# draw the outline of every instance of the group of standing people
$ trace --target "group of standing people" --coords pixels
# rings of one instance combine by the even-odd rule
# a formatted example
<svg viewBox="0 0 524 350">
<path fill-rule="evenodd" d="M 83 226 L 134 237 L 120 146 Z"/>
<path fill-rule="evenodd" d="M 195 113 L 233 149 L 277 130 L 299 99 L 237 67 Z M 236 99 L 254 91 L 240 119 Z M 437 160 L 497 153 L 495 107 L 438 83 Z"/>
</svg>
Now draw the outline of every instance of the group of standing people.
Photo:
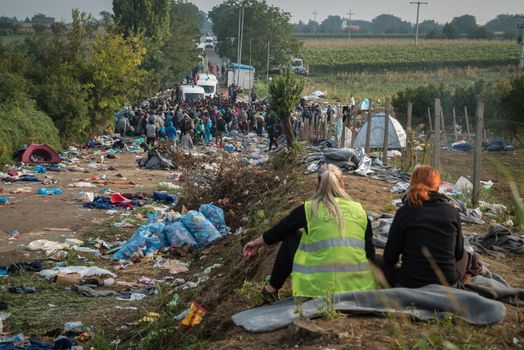
<svg viewBox="0 0 524 350">
<path fill-rule="evenodd" d="M 219 95 L 214 98 L 202 100 L 176 101 L 173 96 L 162 99 L 147 100 L 137 106 L 129 107 L 124 111 L 117 114 L 116 131 L 123 135 L 145 136 L 147 145 L 154 146 L 159 139 L 190 150 L 194 144 L 214 143 L 218 145 L 223 145 L 223 136 L 230 134 L 245 134 L 253 132 L 261 137 L 266 130 L 270 140 L 269 150 L 274 146 L 278 146 L 276 141 L 281 132 L 279 120 L 266 104 L 256 101 L 256 93 L 250 102 L 237 102 L 235 97 L 236 87 L 232 87 L 229 99 Z"/>
</svg>

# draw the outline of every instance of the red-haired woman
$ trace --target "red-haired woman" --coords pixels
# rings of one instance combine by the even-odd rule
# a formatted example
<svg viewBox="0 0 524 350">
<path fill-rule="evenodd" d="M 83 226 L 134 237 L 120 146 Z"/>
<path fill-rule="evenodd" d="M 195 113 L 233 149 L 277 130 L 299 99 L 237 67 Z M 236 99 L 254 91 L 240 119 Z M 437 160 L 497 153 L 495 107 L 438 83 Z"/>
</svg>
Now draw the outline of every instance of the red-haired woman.
<svg viewBox="0 0 524 350">
<path fill-rule="evenodd" d="M 416 288 L 431 284 L 442 284 L 455 285 L 460 277 L 457 271 L 457 261 L 461 260 L 464 254 L 463 241 L 459 214 L 446 197 L 438 192 L 441 178 L 437 170 L 427 165 L 422 165 L 413 172 L 404 205 L 398 209 L 392 224 L 384 251 L 383 261 L 385 273 L 390 285 L 412 288 Z M 397 269 L 400 259 L 402 265 Z"/>
</svg>

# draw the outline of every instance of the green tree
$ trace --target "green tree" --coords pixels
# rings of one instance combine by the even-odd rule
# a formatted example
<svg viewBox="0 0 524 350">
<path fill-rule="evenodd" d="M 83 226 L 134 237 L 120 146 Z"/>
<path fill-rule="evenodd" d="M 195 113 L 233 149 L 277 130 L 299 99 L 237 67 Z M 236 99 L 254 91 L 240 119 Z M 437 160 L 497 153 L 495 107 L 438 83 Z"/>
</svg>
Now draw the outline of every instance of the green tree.
<svg viewBox="0 0 524 350">
<path fill-rule="evenodd" d="M 496 86 L 495 90 L 498 97 L 501 117 L 503 117 L 498 119 L 499 127 L 504 129 L 505 132 L 517 140 L 521 145 L 524 141 L 521 136 L 524 134 L 524 74 L 520 74 L 511 81 L 502 81 Z"/>
<path fill-rule="evenodd" d="M 300 99 L 304 86 L 303 81 L 297 79 L 296 75 L 287 70 L 286 70 L 270 83 L 269 88 L 269 92 L 271 99 L 271 109 L 274 110 L 281 121 L 283 132 L 286 137 L 287 143 L 287 147 L 291 148 L 295 138 L 292 130 L 291 119 L 291 114 L 296 107 Z"/>
<path fill-rule="evenodd" d="M 419 25 L 419 32 L 422 33 L 428 33 L 432 31 L 441 31 L 443 26 L 433 20 L 423 20 Z"/>
<path fill-rule="evenodd" d="M 265 1 L 255 0 L 245 0 L 239 1 L 227 0 L 211 9 L 209 16 L 213 23 L 213 32 L 218 38 L 218 46 L 221 55 L 234 59 L 237 55 L 238 31 L 238 25 L 239 11 L 242 6 L 245 10 L 244 19 L 243 52 L 242 62 L 247 63 L 250 57 L 253 66 L 259 71 L 265 71 L 266 65 L 268 43 L 269 41 L 271 54 L 277 64 L 287 64 L 293 54 L 297 52 L 300 45 L 298 41 L 292 37 L 292 27 L 289 22 L 291 15 L 277 7 L 268 5 Z"/>
<path fill-rule="evenodd" d="M 131 38 L 125 39 L 122 35 L 114 34 L 103 35 L 98 35 L 95 39 L 86 69 L 86 79 L 85 84 L 87 88 L 90 123 L 90 134 L 95 135 L 112 127 L 114 120 L 114 114 L 117 110 L 140 96 L 140 88 L 147 72 L 139 68 L 146 50 L 140 45 L 139 40 Z"/>
<path fill-rule="evenodd" d="M 521 23 L 521 19 L 514 16 L 510 14 L 499 14 L 496 18 L 486 23 L 485 27 L 490 31 L 499 32 L 507 32 L 505 31 L 516 33 L 517 25 Z"/>
<path fill-rule="evenodd" d="M 453 24 L 447 23 L 446 23 L 443 28 L 442 31 L 443 36 L 448 39 L 454 39 L 458 38 L 459 34 L 457 29 Z"/>
<path fill-rule="evenodd" d="M 169 28 L 170 0 L 113 0 L 113 9 L 115 22 L 119 30 L 125 37 L 142 35 L 162 42 L 169 36 Z"/>
<path fill-rule="evenodd" d="M 340 16 L 336 16 L 330 15 L 320 23 L 320 30 L 321 32 L 334 33 L 342 32 L 342 27 L 343 21 L 341 17 Z"/>
<path fill-rule="evenodd" d="M 475 33 L 476 32 L 478 27 L 476 22 L 476 18 L 474 16 L 470 15 L 463 15 L 458 17 L 454 17 L 450 24 L 455 27 L 458 33 L 463 34 L 471 35 Z"/>
<path fill-rule="evenodd" d="M 408 33 L 412 30 L 411 23 L 404 21 L 400 18 L 396 16 L 389 14 L 382 14 L 372 19 L 372 31 L 376 33 Z"/>
</svg>

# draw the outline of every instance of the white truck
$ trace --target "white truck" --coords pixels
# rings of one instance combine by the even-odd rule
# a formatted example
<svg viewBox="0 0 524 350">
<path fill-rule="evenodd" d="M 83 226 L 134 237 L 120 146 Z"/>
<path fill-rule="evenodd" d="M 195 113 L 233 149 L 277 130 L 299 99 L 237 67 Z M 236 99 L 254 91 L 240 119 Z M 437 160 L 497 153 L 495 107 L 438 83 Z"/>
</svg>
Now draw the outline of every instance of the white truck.
<svg viewBox="0 0 524 350">
<path fill-rule="evenodd" d="M 178 100 L 183 101 L 195 101 L 205 99 L 205 92 L 204 88 L 200 86 L 190 85 L 182 85 L 177 88 L 177 96 Z"/>
<path fill-rule="evenodd" d="M 207 48 L 214 49 L 215 44 L 214 42 L 214 38 L 211 36 L 206 36 L 205 39 L 205 47 Z"/>
<path fill-rule="evenodd" d="M 217 78 L 214 74 L 199 74 L 198 78 L 197 85 L 203 88 L 205 92 L 205 97 L 214 98 L 217 92 L 218 83 Z"/>
<path fill-rule="evenodd" d="M 300 75 L 308 75 L 309 73 L 308 67 L 305 65 L 303 60 L 299 58 L 293 58 L 291 61 L 291 70 L 296 73 Z"/>
<path fill-rule="evenodd" d="M 227 76 L 227 85 L 228 87 L 234 84 L 234 85 L 238 86 L 242 89 L 246 90 L 252 89 L 254 84 L 255 68 L 249 65 L 235 63 L 231 63 L 228 69 Z"/>
</svg>

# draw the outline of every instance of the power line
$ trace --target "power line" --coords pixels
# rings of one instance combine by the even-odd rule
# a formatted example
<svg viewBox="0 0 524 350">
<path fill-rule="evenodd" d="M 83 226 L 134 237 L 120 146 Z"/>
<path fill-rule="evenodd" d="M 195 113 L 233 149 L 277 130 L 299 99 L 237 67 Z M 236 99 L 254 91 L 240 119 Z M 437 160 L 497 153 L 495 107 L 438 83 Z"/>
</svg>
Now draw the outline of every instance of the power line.
<svg viewBox="0 0 524 350">
<path fill-rule="evenodd" d="M 415 47 L 416 46 L 418 46 L 418 42 L 419 24 L 419 14 L 420 6 L 421 4 L 426 5 L 428 4 L 428 2 L 414 1 L 415 2 L 410 2 L 410 4 L 416 4 L 417 6 L 416 26 Z"/>
<path fill-rule="evenodd" d="M 356 14 L 350 9 L 348 13 L 347 14 L 349 17 L 347 27 L 348 25 L 348 40 L 352 39 L 351 38 L 351 23 L 352 15 Z"/>
</svg>

